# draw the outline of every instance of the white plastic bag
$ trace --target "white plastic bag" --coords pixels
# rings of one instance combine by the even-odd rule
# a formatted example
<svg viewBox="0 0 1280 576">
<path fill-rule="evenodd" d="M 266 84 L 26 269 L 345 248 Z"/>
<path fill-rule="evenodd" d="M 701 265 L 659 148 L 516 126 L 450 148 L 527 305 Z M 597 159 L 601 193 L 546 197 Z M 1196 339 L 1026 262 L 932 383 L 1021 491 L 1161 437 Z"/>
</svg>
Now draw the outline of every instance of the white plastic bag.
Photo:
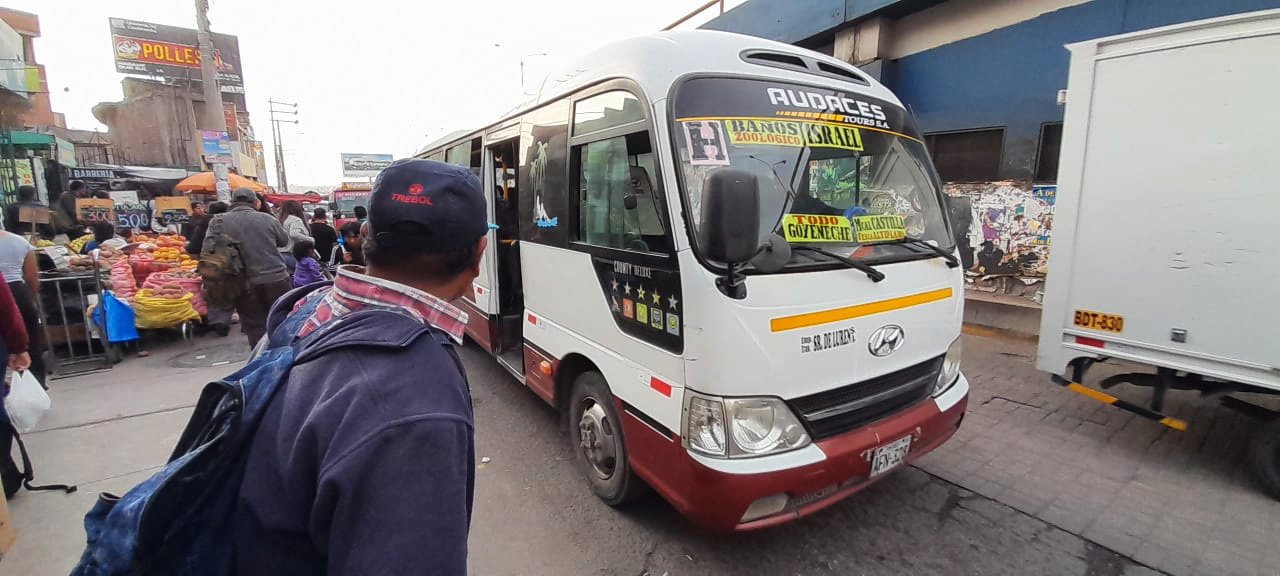
<svg viewBox="0 0 1280 576">
<path fill-rule="evenodd" d="M 14 427 L 20 433 L 25 434 L 35 429 L 40 420 L 51 406 L 51 399 L 31 371 L 12 372 L 11 387 L 10 392 L 4 399 L 4 406 Z"/>
</svg>

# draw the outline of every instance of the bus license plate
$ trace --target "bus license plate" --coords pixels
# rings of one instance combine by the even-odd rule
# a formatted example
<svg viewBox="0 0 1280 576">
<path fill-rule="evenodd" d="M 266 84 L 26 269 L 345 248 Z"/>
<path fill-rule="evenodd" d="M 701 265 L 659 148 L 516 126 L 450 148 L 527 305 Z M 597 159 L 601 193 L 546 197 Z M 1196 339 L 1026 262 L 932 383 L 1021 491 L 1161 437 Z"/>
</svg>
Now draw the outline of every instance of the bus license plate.
<svg viewBox="0 0 1280 576">
<path fill-rule="evenodd" d="M 1093 330 L 1117 333 L 1122 333 L 1124 328 L 1124 318 L 1119 315 L 1107 314 L 1083 310 L 1075 310 L 1073 320 L 1074 325 L 1080 327 Z"/>
<path fill-rule="evenodd" d="M 873 477 L 893 469 L 902 464 L 910 449 L 913 436 L 909 435 L 891 443 L 877 447 L 873 455 L 873 461 L 870 476 Z"/>
</svg>

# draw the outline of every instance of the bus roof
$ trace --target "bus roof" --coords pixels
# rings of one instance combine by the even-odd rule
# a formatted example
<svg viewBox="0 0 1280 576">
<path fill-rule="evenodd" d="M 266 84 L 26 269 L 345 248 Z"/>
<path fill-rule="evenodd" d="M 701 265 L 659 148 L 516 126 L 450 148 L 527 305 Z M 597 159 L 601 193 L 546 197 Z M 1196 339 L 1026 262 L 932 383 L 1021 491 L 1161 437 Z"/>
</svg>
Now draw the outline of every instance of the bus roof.
<svg viewBox="0 0 1280 576">
<path fill-rule="evenodd" d="M 819 83 L 873 96 L 900 105 L 898 99 L 885 87 L 851 65 L 835 58 L 788 44 L 735 33 L 705 30 L 689 30 L 657 33 L 625 39 L 602 47 L 586 55 L 561 73 L 549 75 L 541 85 L 537 98 L 528 103 L 521 111 L 555 100 L 566 94 L 608 78 L 620 77 L 632 79 L 654 100 L 665 98 L 670 88 L 681 76 L 691 73 L 713 73 L 755 76 L 769 76 L 802 83 Z M 750 61 L 743 56 L 758 52 L 796 56 L 815 61 L 859 78 L 862 82 L 855 81 L 851 78 L 790 67 L 781 62 L 760 59 Z M 696 65 L 679 65 L 696 58 Z"/>
<path fill-rule="evenodd" d="M 870 96 L 901 106 L 899 99 L 878 81 L 850 64 L 829 56 L 787 44 L 756 37 L 726 32 L 705 30 L 690 30 L 657 33 L 625 39 L 604 46 L 586 55 L 561 72 L 551 74 L 542 82 L 537 95 L 488 125 L 470 130 L 458 130 L 434 141 L 417 152 L 420 156 L 466 137 L 476 137 L 485 130 L 547 103 L 557 100 L 581 88 L 612 78 L 625 78 L 634 81 L 654 101 L 666 98 L 671 87 L 680 77 L 692 73 L 702 73 L 775 78 L 784 81 L 822 85 Z"/>
</svg>

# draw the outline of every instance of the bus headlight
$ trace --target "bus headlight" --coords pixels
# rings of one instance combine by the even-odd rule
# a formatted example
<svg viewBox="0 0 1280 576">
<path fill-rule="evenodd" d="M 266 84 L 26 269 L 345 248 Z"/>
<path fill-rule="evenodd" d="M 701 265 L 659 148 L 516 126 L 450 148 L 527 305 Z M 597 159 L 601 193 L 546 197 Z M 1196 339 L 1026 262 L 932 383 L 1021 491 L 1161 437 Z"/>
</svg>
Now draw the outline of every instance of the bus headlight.
<svg viewBox="0 0 1280 576">
<path fill-rule="evenodd" d="M 933 395 L 937 396 L 943 393 L 953 385 L 959 379 L 962 354 L 962 343 L 959 336 L 949 347 L 944 358 L 943 364 L 936 383 Z"/>
<path fill-rule="evenodd" d="M 739 458 L 767 455 L 800 448 L 810 443 L 810 438 L 790 408 L 780 399 L 768 397 L 738 398 L 720 398 L 687 392 L 685 427 L 683 438 L 688 448 L 712 456 Z"/>
</svg>

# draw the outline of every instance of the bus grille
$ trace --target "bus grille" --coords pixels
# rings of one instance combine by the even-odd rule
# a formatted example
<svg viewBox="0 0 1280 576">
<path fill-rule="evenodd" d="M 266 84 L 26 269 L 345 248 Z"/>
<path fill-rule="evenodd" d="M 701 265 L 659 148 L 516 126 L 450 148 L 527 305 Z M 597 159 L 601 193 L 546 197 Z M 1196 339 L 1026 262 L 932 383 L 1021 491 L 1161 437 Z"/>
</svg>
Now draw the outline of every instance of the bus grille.
<svg viewBox="0 0 1280 576">
<path fill-rule="evenodd" d="M 846 432 L 899 412 L 928 397 L 933 389 L 943 361 L 943 356 L 935 358 L 880 377 L 788 401 L 794 411 L 799 414 L 809 432 L 814 439 L 822 439 Z"/>
</svg>

